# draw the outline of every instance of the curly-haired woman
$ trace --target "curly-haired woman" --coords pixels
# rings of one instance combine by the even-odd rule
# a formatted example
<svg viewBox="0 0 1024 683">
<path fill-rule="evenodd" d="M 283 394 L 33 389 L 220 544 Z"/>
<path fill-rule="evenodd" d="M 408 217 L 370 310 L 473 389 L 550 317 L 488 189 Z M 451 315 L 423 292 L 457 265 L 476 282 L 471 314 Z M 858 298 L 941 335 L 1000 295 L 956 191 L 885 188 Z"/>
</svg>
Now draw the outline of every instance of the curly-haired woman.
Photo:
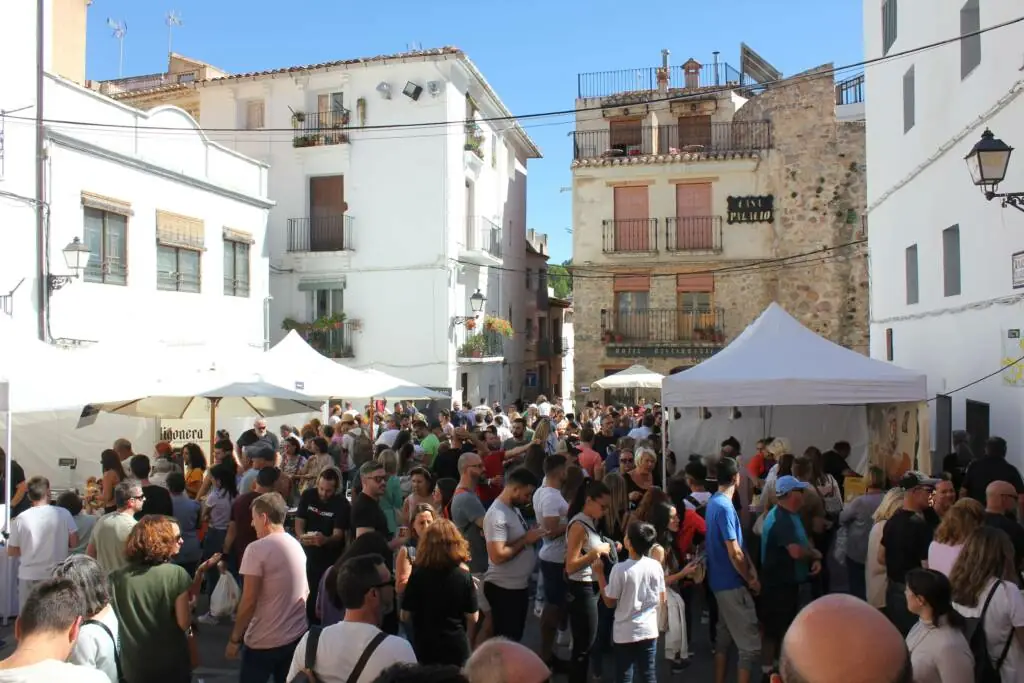
<svg viewBox="0 0 1024 683">
<path fill-rule="evenodd" d="M 125 548 L 128 565 L 111 573 L 110 580 L 112 601 L 119 620 L 123 673 L 128 681 L 163 681 L 167 683 L 185 683 L 191 680 L 191 660 L 187 634 L 191 626 L 190 600 L 198 592 L 204 573 L 221 559 L 218 553 L 199 566 L 194 579 L 181 567 L 171 562 L 180 549 L 182 537 L 175 519 L 150 514 L 138 522 L 129 534 Z"/>
<path fill-rule="evenodd" d="M 426 528 L 419 541 L 412 572 L 404 592 L 402 606 L 402 620 L 412 622 L 415 640 L 413 644 L 417 659 L 422 664 L 447 664 L 462 666 L 470 655 L 467 627 L 475 623 L 478 615 L 477 592 L 467 564 L 470 558 L 469 545 L 456 526 L 450 520 L 438 519 Z"/>
</svg>

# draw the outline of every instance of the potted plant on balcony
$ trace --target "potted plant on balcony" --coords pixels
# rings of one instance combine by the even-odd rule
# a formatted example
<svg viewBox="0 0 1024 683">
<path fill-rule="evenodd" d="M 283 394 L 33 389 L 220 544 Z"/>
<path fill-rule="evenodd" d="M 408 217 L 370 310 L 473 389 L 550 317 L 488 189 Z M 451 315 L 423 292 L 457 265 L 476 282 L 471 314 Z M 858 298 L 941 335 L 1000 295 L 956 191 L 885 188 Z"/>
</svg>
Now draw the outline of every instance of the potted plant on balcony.
<svg viewBox="0 0 1024 683">
<path fill-rule="evenodd" d="M 342 328 L 346 317 L 344 313 L 329 315 L 322 316 L 313 322 L 311 326 L 313 330 L 320 331 L 336 330 Z"/>
<path fill-rule="evenodd" d="M 723 343 L 725 340 L 725 334 L 723 330 L 717 327 L 712 329 L 712 334 L 711 338 L 713 342 L 719 343 Z"/>
<path fill-rule="evenodd" d="M 610 329 L 605 329 L 602 333 L 601 338 L 602 342 L 607 343 L 611 343 L 614 339 L 614 332 Z"/>
<path fill-rule="evenodd" d="M 466 321 L 465 325 L 467 330 L 473 330 L 477 328 L 477 323 L 475 318 L 471 318 Z"/>
<path fill-rule="evenodd" d="M 513 327 L 509 321 L 499 317 L 489 315 L 484 317 L 484 330 L 496 333 L 506 337 L 512 337 L 514 333 Z"/>
<path fill-rule="evenodd" d="M 485 336 L 481 334 L 477 334 L 468 337 L 460 348 L 458 355 L 462 357 L 482 358 L 486 349 L 487 341 Z"/>
</svg>

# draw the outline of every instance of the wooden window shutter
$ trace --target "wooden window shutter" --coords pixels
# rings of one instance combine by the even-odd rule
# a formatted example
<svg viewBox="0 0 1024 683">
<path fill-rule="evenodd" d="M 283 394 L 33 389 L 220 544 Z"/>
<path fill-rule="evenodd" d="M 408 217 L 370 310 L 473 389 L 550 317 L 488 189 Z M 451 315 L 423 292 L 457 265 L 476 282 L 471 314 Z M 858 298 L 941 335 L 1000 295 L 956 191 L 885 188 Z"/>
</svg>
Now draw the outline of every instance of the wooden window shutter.
<svg viewBox="0 0 1024 683">
<path fill-rule="evenodd" d="M 650 289 L 650 274 L 625 274 L 623 275 L 615 275 L 614 280 L 614 292 L 648 292 Z"/>
<path fill-rule="evenodd" d="M 704 274 L 677 274 L 676 283 L 676 292 L 714 292 L 714 275 L 710 273 Z"/>
</svg>

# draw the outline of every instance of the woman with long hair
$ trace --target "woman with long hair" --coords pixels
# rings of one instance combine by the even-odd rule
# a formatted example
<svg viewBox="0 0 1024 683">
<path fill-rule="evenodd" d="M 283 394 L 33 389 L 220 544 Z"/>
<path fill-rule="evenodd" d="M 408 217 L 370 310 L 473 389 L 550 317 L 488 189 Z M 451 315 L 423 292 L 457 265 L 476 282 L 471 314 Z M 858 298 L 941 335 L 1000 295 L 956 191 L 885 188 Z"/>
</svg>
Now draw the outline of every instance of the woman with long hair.
<svg viewBox="0 0 1024 683">
<path fill-rule="evenodd" d="M 878 562 L 878 556 L 885 523 L 903 506 L 904 492 L 901 488 L 893 488 L 886 493 L 876 510 L 872 518 L 874 524 L 869 534 L 865 565 L 867 594 L 867 602 L 872 606 L 882 610 L 886 607 L 886 594 L 888 583 L 885 565 Z"/>
<path fill-rule="evenodd" d="M 935 570 L 918 568 L 906 573 L 906 598 L 909 611 L 920 618 L 907 635 L 906 642 L 910 654 L 915 683 L 960 683 L 974 680 L 974 658 L 964 634 L 965 619 L 952 607 L 950 582 L 945 575 Z"/>
<path fill-rule="evenodd" d="M 984 508 L 980 502 L 970 498 L 965 498 L 956 502 L 942 518 L 928 550 L 928 567 L 939 572 L 948 577 L 967 539 L 984 522 Z"/>
<path fill-rule="evenodd" d="M 420 466 L 411 469 L 409 473 L 411 491 L 404 501 L 401 516 L 401 524 L 410 524 L 415 516 L 415 511 L 421 505 L 434 505 L 433 495 L 434 481 L 433 476 L 427 468 Z"/>
<path fill-rule="evenodd" d="M 661 563 L 665 575 L 666 597 L 668 602 L 663 609 L 673 609 L 673 604 L 679 607 L 685 624 L 685 603 L 681 604 L 681 596 L 672 588 L 678 588 L 683 580 L 691 576 L 695 571 L 695 565 L 688 564 L 679 552 L 677 542 L 682 523 L 676 507 L 670 502 L 664 501 L 653 505 L 649 516 L 656 533 L 656 543 L 650 551 L 650 557 Z M 671 630 L 670 621 L 667 617 L 661 619 L 663 626 L 667 631 L 666 640 L 666 655 L 672 659 L 672 672 L 678 674 L 685 668 L 689 655 L 687 638 L 689 633 L 682 630 L 676 633 Z"/>
<path fill-rule="evenodd" d="M 980 627 L 984 629 L 988 654 L 994 668 L 1000 675 L 1002 681 L 1019 681 L 1024 674 L 1024 599 L 1018 586 L 1018 578 L 1014 566 L 1014 548 L 1008 535 L 1002 530 L 982 525 L 967 538 L 950 574 L 954 607 L 963 617 L 980 619 Z"/>
<path fill-rule="evenodd" d="M 609 505 L 599 523 L 599 529 L 603 535 L 621 545 L 625 539 L 625 531 L 628 525 L 629 511 L 629 505 L 627 489 L 624 477 L 616 472 L 607 475 L 601 480 L 609 490 Z"/>
<path fill-rule="evenodd" d="M 222 463 L 211 468 L 211 474 L 214 484 L 203 505 L 202 518 L 208 525 L 203 541 L 203 561 L 207 560 L 211 557 L 222 552 L 231 513 L 232 504 L 239 494 L 235 474 L 230 467 Z M 215 568 L 206 587 L 208 592 L 212 593 L 219 575 Z M 200 617 L 203 621 L 216 623 L 216 618 L 209 614 Z"/>
<path fill-rule="evenodd" d="M 111 449 L 106 449 L 101 454 L 102 486 L 102 498 L 105 513 L 116 512 L 117 507 L 114 501 L 114 488 L 127 477 L 122 464 L 116 452 Z"/>
<path fill-rule="evenodd" d="M 189 497 L 195 499 L 201 489 L 207 467 L 207 459 L 202 449 L 198 444 L 189 442 L 182 447 L 182 458 L 185 465 L 185 470 L 186 490 Z"/>
<path fill-rule="evenodd" d="M 419 664 L 445 664 L 459 666 L 464 665 L 470 654 L 468 631 L 478 618 L 478 602 L 476 588 L 467 564 L 470 558 L 469 545 L 452 521 L 441 519 L 429 525 L 420 539 L 412 572 L 404 591 L 401 611 L 402 619 L 413 624 L 413 645 Z"/>
<path fill-rule="evenodd" d="M 395 564 L 396 591 L 400 596 L 404 591 L 412 572 L 417 553 L 417 548 L 419 541 L 429 526 L 437 520 L 438 516 L 432 504 L 419 504 L 412 511 L 412 518 L 410 526 L 410 536 L 407 542 L 400 547 L 397 554 Z"/>
<path fill-rule="evenodd" d="M 451 519 L 451 503 L 459 482 L 455 479 L 445 477 L 437 480 L 433 492 L 433 500 L 435 509 L 437 509 L 442 517 L 446 519 Z"/>
<path fill-rule="evenodd" d="M 566 532 L 565 572 L 568 578 L 568 612 L 572 638 L 572 657 L 568 679 L 570 683 L 586 683 L 591 657 L 598 632 L 598 604 L 600 599 L 594 565 L 599 560 L 610 555 L 615 549 L 598 533 L 598 523 L 611 503 L 611 492 L 603 482 L 591 481 L 581 486 L 568 512 L 569 521 Z"/>
</svg>

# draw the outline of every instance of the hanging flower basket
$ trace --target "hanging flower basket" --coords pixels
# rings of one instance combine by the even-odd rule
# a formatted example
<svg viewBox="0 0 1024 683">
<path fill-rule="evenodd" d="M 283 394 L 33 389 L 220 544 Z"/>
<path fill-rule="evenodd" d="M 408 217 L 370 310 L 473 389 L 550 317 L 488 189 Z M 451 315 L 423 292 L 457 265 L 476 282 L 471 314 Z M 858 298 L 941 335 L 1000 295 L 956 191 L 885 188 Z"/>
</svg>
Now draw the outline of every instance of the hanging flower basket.
<svg viewBox="0 0 1024 683">
<path fill-rule="evenodd" d="M 466 326 L 467 330 L 472 330 L 476 329 L 477 325 L 477 323 L 475 319 L 470 319 L 466 321 Z"/>
<path fill-rule="evenodd" d="M 513 327 L 509 321 L 496 316 L 486 316 L 484 319 L 484 330 L 496 333 L 506 337 L 512 337 L 514 333 Z"/>
</svg>

